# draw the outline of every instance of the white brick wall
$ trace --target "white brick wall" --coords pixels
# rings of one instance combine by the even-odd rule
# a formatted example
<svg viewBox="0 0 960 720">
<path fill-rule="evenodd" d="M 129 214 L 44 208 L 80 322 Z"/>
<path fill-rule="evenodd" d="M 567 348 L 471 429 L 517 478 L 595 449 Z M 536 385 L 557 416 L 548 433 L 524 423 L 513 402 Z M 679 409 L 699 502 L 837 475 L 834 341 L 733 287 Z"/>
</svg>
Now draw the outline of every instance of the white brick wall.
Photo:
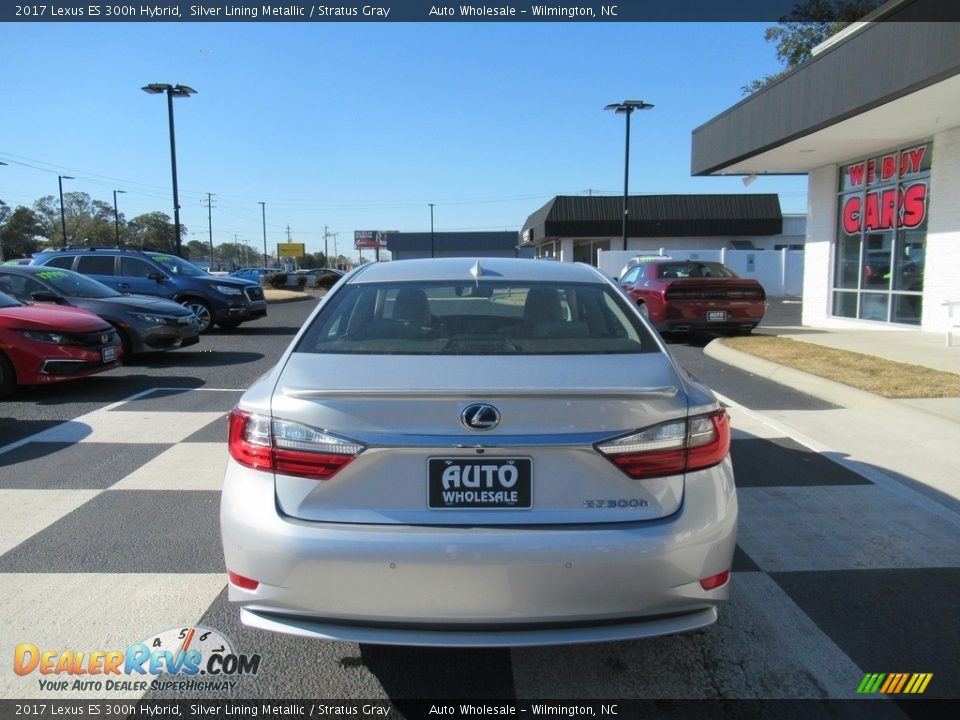
<svg viewBox="0 0 960 720">
<path fill-rule="evenodd" d="M 949 301 L 960 301 L 960 128 L 954 128 L 934 135 L 926 249 L 922 323 L 921 330 L 943 332 L 951 325 L 944 302 Z M 960 308 L 954 308 L 954 322 L 960 322 Z"/>
<path fill-rule="evenodd" d="M 802 324 L 814 326 L 825 326 L 831 324 L 834 319 L 830 317 L 830 293 L 833 246 L 836 234 L 837 165 L 829 165 L 813 170 L 808 177 L 807 231 L 805 244 Z"/>
</svg>

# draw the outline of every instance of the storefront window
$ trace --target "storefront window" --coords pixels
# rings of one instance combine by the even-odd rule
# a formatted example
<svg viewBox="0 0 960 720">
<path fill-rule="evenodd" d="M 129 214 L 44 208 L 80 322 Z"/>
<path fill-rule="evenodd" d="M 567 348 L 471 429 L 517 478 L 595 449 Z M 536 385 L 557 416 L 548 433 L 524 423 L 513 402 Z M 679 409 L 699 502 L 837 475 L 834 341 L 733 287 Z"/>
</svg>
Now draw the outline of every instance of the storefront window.
<svg viewBox="0 0 960 720">
<path fill-rule="evenodd" d="M 834 288 L 857 289 L 859 285 L 861 246 L 861 240 L 860 233 L 849 234 L 843 231 L 841 223 L 841 231 L 838 236 L 837 259 L 835 266 Z"/>
<path fill-rule="evenodd" d="M 536 257 L 544 259 L 556 259 L 556 242 L 553 241 L 541 244 L 536 247 Z"/>
<path fill-rule="evenodd" d="M 857 318 L 857 309 L 858 293 L 854 292 L 840 292 L 838 291 L 834 293 L 834 315 L 840 317 Z"/>
<path fill-rule="evenodd" d="M 582 240 L 574 240 L 573 245 L 573 256 L 574 262 L 580 262 L 592 265 L 597 266 L 598 262 L 598 258 L 597 254 L 598 250 L 610 250 L 610 240 L 597 241 L 586 239 Z"/>
<path fill-rule="evenodd" d="M 904 148 L 844 166 L 840 169 L 838 230 L 834 261 L 834 315 L 886 322 L 920 324 L 932 146 L 928 143 Z"/>
</svg>

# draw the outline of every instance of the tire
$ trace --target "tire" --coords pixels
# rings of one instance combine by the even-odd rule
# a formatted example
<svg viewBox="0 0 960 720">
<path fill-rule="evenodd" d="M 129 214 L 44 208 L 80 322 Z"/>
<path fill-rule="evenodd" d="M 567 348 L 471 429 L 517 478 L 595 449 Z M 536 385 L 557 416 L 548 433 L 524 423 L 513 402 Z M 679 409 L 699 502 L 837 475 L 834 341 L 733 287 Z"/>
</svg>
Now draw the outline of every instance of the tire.
<svg viewBox="0 0 960 720">
<path fill-rule="evenodd" d="M 642 302 L 638 302 L 638 310 L 644 318 L 649 319 L 649 310 L 644 302 L 640 301 Z"/>
<path fill-rule="evenodd" d="M 200 322 L 200 334 L 205 333 L 211 330 L 214 324 L 213 313 L 208 303 L 200 299 L 199 298 L 186 298 L 180 301 L 181 305 L 191 310 L 198 318 Z"/>
<path fill-rule="evenodd" d="M 227 321 L 219 321 L 216 323 L 221 329 L 229 331 L 235 330 L 241 323 L 241 321 L 231 320 Z"/>
<path fill-rule="evenodd" d="M 755 328 L 753 326 L 748 328 L 739 328 L 733 331 L 734 336 L 750 336 Z"/>
<path fill-rule="evenodd" d="M 126 331 L 114 325 L 114 327 L 121 341 L 123 352 L 122 360 L 127 360 L 133 357 L 133 348 L 131 340 Z"/>
<path fill-rule="evenodd" d="M 0 400 L 13 392 L 17 384 L 15 371 L 12 365 L 4 353 L 0 352 Z"/>
</svg>

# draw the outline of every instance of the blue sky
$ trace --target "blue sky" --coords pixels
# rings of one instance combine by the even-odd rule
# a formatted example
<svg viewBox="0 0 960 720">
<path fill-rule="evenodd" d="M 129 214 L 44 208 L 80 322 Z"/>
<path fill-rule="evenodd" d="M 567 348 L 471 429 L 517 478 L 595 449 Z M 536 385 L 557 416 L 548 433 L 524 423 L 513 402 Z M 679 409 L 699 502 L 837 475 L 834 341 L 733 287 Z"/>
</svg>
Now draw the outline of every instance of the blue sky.
<svg viewBox="0 0 960 720">
<path fill-rule="evenodd" d="M 773 47 L 762 39 L 767 23 L 737 24 L 445 23 L 441 24 L 179 23 L 0 24 L 0 162 L 0 198 L 12 206 L 57 193 L 57 174 L 74 175 L 63 187 L 112 203 L 112 189 L 125 190 L 118 203 L 126 217 L 155 210 L 173 214 L 166 99 L 140 91 L 147 82 L 180 83 L 196 88 L 198 95 L 174 101 L 181 216 L 191 239 L 207 240 L 206 192 L 214 193 L 214 243 L 242 241 L 262 248 L 261 201 L 265 201 L 268 245 L 290 239 L 322 251 L 324 225 L 338 233 L 338 250 L 351 249 L 354 230 L 429 231 L 431 202 L 436 230 L 519 229 L 528 215 L 556 194 L 623 193 L 624 119 L 602 108 L 623 99 L 644 99 L 657 107 L 632 116 L 630 193 L 747 192 L 738 178 L 691 178 L 690 171 L 691 130 L 743 98 L 739 87 L 778 68 Z M 780 193 L 783 212 L 804 212 L 806 183 L 803 177 L 761 177 L 748 191 Z"/>
</svg>

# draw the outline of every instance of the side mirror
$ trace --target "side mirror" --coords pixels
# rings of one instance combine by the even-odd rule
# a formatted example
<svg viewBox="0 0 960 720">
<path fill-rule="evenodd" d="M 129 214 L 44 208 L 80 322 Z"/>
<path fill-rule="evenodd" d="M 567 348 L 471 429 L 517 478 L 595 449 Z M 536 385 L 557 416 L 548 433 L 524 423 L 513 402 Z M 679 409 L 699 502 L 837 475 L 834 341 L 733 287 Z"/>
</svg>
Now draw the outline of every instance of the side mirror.
<svg viewBox="0 0 960 720">
<path fill-rule="evenodd" d="M 49 291 L 37 291 L 30 294 L 33 301 L 40 302 L 44 302 L 59 303 L 63 302 L 61 296 Z"/>
<path fill-rule="evenodd" d="M 160 282 L 164 281 L 168 279 L 166 276 L 161 273 L 155 273 L 157 272 L 153 273 L 147 274 L 147 278 L 155 281 Z"/>
</svg>

